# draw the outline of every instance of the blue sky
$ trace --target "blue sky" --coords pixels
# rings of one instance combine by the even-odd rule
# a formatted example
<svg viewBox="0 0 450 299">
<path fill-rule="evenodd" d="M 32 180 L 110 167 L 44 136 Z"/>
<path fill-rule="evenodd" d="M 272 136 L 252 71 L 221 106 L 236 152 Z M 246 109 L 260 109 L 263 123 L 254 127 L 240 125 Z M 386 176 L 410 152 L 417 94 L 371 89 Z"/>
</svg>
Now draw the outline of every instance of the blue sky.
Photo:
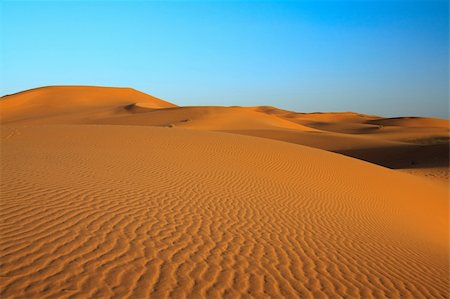
<svg viewBox="0 0 450 299">
<path fill-rule="evenodd" d="M 416 115 L 448 118 L 448 97 L 449 1 L 407 1 L 331 1 L 324 1 L 87 1 L 1 1 L 1 82 L 0 91 L 2 95 L 44 85 L 91 85 L 128 86 L 181 105 L 270 105 L 298 111 L 352 111 L 389 116 Z"/>
</svg>

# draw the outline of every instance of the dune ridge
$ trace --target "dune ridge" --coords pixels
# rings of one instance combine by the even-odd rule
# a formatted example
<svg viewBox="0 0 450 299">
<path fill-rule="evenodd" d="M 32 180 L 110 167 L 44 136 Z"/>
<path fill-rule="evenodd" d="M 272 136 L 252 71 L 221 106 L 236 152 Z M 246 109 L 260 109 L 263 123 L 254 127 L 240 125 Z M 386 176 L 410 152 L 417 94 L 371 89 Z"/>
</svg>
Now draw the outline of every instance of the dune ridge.
<svg viewBox="0 0 450 299">
<path fill-rule="evenodd" d="M 116 114 L 122 112 L 123 108 L 128 105 L 133 104 L 137 101 L 151 108 L 174 107 L 175 105 L 131 88 L 106 87 L 90 86 L 50 86 L 46 87 L 37 88 L 2 97 L 0 101 L 0 107 L 1 123 L 27 123 L 31 124 L 48 123 L 82 123 L 89 120 Z"/>
</svg>

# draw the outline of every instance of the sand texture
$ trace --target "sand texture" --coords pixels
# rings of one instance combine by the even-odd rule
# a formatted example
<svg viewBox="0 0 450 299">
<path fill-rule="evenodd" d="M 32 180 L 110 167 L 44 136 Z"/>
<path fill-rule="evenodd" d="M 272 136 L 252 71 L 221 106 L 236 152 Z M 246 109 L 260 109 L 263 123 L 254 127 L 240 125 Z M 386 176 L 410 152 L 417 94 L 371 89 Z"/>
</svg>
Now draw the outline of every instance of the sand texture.
<svg viewBox="0 0 450 299">
<path fill-rule="evenodd" d="M 407 173 L 400 158 L 408 154 L 418 158 L 412 169 L 449 172 L 443 152 L 448 143 L 448 120 L 417 118 L 388 119 L 351 113 L 302 114 L 269 107 L 180 107 L 130 89 L 103 89 L 88 87 L 50 87 L 4 97 L 0 102 L 1 127 L 0 244 L 0 298 L 365 298 L 448 298 L 449 270 L 448 186 L 442 177 L 433 179 Z M 363 154 L 372 159 L 384 157 L 387 162 L 398 166 L 399 171 L 352 157 Z M 347 156 L 338 153 L 348 148 L 355 150 Z"/>
</svg>

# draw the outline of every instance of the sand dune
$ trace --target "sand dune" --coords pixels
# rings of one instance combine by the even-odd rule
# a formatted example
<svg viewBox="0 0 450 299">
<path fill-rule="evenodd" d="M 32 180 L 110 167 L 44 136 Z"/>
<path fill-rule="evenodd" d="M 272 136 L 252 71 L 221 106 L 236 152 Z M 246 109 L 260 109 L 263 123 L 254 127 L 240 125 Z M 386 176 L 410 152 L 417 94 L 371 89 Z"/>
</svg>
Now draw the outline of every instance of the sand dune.
<svg viewBox="0 0 450 299">
<path fill-rule="evenodd" d="M 24 123 L 65 123 L 69 122 L 74 123 L 83 122 L 92 118 L 104 117 L 112 114 L 116 114 L 122 112 L 123 108 L 128 105 L 138 103 L 147 107 L 157 108 L 168 107 L 174 107 L 175 105 L 130 88 L 99 87 L 85 86 L 53 86 L 38 88 L 2 97 L 0 103 L 1 123 L 19 122 Z"/>
<path fill-rule="evenodd" d="M 291 129 L 301 131 L 317 131 L 316 129 L 308 127 L 274 116 L 254 111 L 245 107 L 226 107 L 201 106 L 197 107 L 180 107 L 164 109 L 153 109 L 145 113 L 141 113 L 138 115 L 130 115 L 118 117 L 105 118 L 96 122 L 107 124 L 158 126 L 167 126 L 169 125 L 184 128 L 207 130 L 222 130 L 227 129 L 231 130 L 248 129 L 267 129 L 278 128 Z"/>
<path fill-rule="evenodd" d="M 71 125 L 67 126 L 16 126 L 2 127 L 1 297 L 49 298 L 84 297 L 176 298 L 229 297 L 247 295 L 257 298 L 344 296 L 378 297 L 446 297 L 448 284 L 447 191 L 418 178 L 346 157 L 311 148 L 258 138 L 193 130 L 148 127 Z"/>
<path fill-rule="evenodd" d="M 261 137 L 299 144 L 335 152 L 394 169 L 406 170 L 411 173 L 431 178 L 447 185 L 449 177 L 449 120 L 415 117 L 386 118 L 350 112 L 299 113 L 268 106 L 246 107 L 180 107 L 129 88 L 113 88 L 77 86 L 58 86 L 34 89 L 5 97 L 0 102 L 1 123 L 6 124 L 104 124 L 173 127 L 217 131 Z"/>
<path fill-rule="evenodd" d="M 0 102 L 1 129 L 0 174 L 0 298 L 342 298 L 448 298 L 449 273 L 448 182 L 448 121 L 428 118 L 385 118 L 354 113 L 299 113 L 266 106 L 254 107 L 180 107 L 128 88 L 70 87 L 59 86 L 40 88 L 4 97 Z M 400 169 L 416 175 L 391 170 L 385 167 Z"/>
<path fill-rule="evenodd" d="M 432 118 L 410 117 L 398 117 L 396 118 L 388 118 L 373 120 L 369 121 L 370 123 L 379 125 L 388 126 L 414 127 L 433 127 L 449 129 L 449 122 L 448 120 Z"/>
</svg>

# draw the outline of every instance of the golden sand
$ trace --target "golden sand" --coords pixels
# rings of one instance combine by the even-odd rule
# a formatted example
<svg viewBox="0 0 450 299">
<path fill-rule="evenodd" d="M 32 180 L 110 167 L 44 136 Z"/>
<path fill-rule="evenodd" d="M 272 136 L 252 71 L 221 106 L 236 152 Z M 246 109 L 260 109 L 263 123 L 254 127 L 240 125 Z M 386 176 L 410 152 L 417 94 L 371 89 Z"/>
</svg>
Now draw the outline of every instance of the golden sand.
<svg viewBox="0 0 450 299">
<path fill-rule="evenodd" d="M 179 107 L 130 89 L 102 89 L 87 87 L 50 87 L 8 96 L 0 101 L 1 129 L 0 298 L 230 298 L 243 297 L 264 298 L 387 297 L 438 298 L 447 297 L 449 284 L 448 189 L 441 178 L 430 180 L 420 175 L 412 175 L 335 153 L 349 148 L 372 159 L 388 156 L 385 161 L 401 168 L 411 156 L 418 157 L 413 169 L 445 169 L 445 157 L 439 152 L 448 142 L 448 121 L 421 118 L 390 121 L 377 117 L 346 113 L 302 114 L 266 107 Z"/>
</svg>

